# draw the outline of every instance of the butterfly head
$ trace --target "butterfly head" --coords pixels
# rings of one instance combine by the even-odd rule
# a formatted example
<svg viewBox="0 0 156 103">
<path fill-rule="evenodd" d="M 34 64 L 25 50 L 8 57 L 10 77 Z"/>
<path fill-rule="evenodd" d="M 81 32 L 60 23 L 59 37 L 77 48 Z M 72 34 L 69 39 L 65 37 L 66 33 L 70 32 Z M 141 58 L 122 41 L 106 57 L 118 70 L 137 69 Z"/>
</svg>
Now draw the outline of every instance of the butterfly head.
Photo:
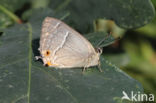
<svg viewBox="0 0 156 103">
<path fill-rule="evenodd" d="M 95 51 L 96 52 L 95 55 L 92 56 L 90 61 L 87 66 L 88 67 L 98 65 L 100 60 L 100 56 L 102 53 L 102 49 L 100 48 L 96 48 Z"/>
<path fill-rule="evenodd" d="M 96 48 L 95 50 L 97 54 L 101 55 L 102 53 L 103 52 L 101 48 Z"/>
</svg>

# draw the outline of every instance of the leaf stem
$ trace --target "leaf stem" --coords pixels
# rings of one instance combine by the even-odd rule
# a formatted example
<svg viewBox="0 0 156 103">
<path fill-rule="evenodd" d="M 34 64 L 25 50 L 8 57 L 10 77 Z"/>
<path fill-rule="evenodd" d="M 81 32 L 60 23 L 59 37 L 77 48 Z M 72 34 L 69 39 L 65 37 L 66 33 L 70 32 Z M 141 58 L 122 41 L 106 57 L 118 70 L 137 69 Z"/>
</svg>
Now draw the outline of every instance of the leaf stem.
<svg viewBox="0 0 156 103">
<path fill-rule="evenodd" d="M 0 5 L 0 10 L 6 14 L 17 23 L 20 24 L 22 24 L 22 20 L 12 12 L 6 8 L 4 6 Z"/>
</svg>

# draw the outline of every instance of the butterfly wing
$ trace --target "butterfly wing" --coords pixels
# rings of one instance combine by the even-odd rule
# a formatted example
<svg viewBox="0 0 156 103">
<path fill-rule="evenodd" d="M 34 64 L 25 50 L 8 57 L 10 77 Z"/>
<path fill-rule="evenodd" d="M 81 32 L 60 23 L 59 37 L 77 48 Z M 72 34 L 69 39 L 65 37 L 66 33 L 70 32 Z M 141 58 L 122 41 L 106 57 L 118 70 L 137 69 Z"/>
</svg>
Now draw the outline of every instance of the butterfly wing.
<svg viewBox="0 0 156 103">
<path fill-rule="evenodd" d="M 52 18 L 48 17 L 44 20 L 43 24 L 41 37 L 40 44 L 40 51 L 43 58 L 44 56 L 46 62 L 49 61 L 53 64 L 58 67 L 81 67 L 85 66 L 87 61 L 86 61 L 88 57 L 95 54 L 96 53 L 95 50 L 88 40 L 87 40 L 77 32 L 59 20 Z M 49 51 L 50 51 L 50 55 L 46 56 L 46 52 Z"/>
</svg>

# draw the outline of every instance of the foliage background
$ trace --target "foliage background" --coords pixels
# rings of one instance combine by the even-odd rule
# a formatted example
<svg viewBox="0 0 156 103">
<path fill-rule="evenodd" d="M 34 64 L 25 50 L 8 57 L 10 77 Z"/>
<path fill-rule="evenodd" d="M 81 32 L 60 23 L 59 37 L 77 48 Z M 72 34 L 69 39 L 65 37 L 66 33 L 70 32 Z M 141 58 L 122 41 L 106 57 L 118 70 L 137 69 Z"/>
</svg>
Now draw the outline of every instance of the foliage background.
<svg viewBox="0 0 156 103">
<path fill-rule="evenodd" d="M 64 8 L 70 1 L 71 0 L 66 0 L 62 4 L 62 0 L 57 0 L 54 2 L 50 0 L 1 0 L 0 3 L 0 11 L 1 9 L 0 16 L 1 20 L 0 21 L 0 30 L 2 35 L 4 31 L 7 28 L 11 27 L 17 23 L 22 24 L 20 23 L 25 23 L 29 20 L 33 20 L 34 19 L 30 19 L 32 15 L 39 15 L 37 14 L 33 14 L 35 10 L 42 8 L 47 8 L 47 7 L 51 8 L 55 11 L 60 12 L 56 15 L 62 17 L 62 14 L 65 12 L 66 15 L 62 18 L 68 18 L 64 20 L 78 31 L 82 33 L 87 33 L 92 31 L 109 32 L 111 31 L 113 36 L 116 37 L 121 37 L 121 39 L 110 46 L 106 47 L 103 48 L 103 53 L 104 57 L 119 67 L 124 71 L 140 82 L 143 86 L 146 93 L 152 93 L 156 95 L 156 41 L 156 17 L 148 24 L 147 24 L 152 18 L 152 17 L 147 21 L 144 23 L 140 25 L 136 25 L 134 21 L 129 26 L 125 26 L 127 21 L 120 21 L 116 13 L 115 15 L 113 10 L 108 12 L 106 11 L 112 9 L 110 8 L 105 8 L 105 10 L 103 10 L 104 7 L 99 8 L 94 11 L 93 12 L 94 8 L 91 8 L 90 11 L 85 11 L 82 13 L 79 11 L 75 12 L 73 8 L 78 4 L 81 3 L 82 7 L 83 10 L 83 6 L 84 7 L 82 2 L 76 2 L 71 5 L 67 6 L 68 10 L 64 10 Z M 96 20 L 94 20 L 102 16 L 96 11 L 102 10 L 99 13 L 103 12 L 107 14 L 101 14 L 104 15 L 105 19 L 101 19 Z M 83 18 L 83 20 L 81 21 L 82 18 L 79 18 L 79 12 L 83 15 L 80 16 L 86 16 L 89 18 Z M 94 13 L 99 16 L 97 16 L 89 17 L 90 13 Z M 106 20 L 107 18 L 109 19 L 111 18 L 116 19 L 115 23 L 112 21 Z M 156 7 L 156 1 L 152 0 L 153 5 Z M 70 12 L 74 14 L 73 17 L 70 17 Z M 78 21 L 75 22 L 72 21 L 71 18 L 72 18 Z M 140 14 L 143 16 L 149 15 L 147 14 Z M 134 25 L 133 30 L 131 26 L 131 25 Z M 141 25 L 146 25 L 144 26 L 140 28 Z M 130 10 L 126 8 L 125 6 L 125 10 Z M 145 9 L 141 7 L 140 7 L 139 9 Z M 129 19 L 133 21 L 134 18 Z M 83 22 L 85 21 L 92 21 L 90 22 Z M 16 15 L 14 15 L 10 14 L 12 13 Z M 110 0 L 110 2 L 114 2 L 112 1 Z M 60 6 L 56 6 L 59 5 L 60 3 Z M 6 8 L 7 10 L 3 9 Z M 115 6 L 118 7 L 118 5 Z M 84 3 L 85 5 L 85 0 Z M 87 19 L 89 20 L 84 20 Z"/>
</svg>

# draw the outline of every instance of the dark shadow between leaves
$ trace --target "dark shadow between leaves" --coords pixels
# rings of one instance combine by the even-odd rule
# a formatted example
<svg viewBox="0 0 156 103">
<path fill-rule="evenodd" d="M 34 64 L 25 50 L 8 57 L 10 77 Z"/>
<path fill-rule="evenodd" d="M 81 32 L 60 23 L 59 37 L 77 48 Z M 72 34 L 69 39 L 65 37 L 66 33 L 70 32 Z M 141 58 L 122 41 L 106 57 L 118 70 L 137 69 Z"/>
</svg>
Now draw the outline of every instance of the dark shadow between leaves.
<svg viewBox="0 0 156 103">
<path fill-rule="evenodd" d="M 35 39 L 33 40 L 32 41 L 32 49 L 34 56 L 34 60 L 35 58 L 35 56 L 40 56 L 40 53 L 38 49 L 39 47 L 39 40 L 41 39 Z M 41 59 L 37 60 L 35 60 L 40 62 L 43 63 Z"/>
</svg>

